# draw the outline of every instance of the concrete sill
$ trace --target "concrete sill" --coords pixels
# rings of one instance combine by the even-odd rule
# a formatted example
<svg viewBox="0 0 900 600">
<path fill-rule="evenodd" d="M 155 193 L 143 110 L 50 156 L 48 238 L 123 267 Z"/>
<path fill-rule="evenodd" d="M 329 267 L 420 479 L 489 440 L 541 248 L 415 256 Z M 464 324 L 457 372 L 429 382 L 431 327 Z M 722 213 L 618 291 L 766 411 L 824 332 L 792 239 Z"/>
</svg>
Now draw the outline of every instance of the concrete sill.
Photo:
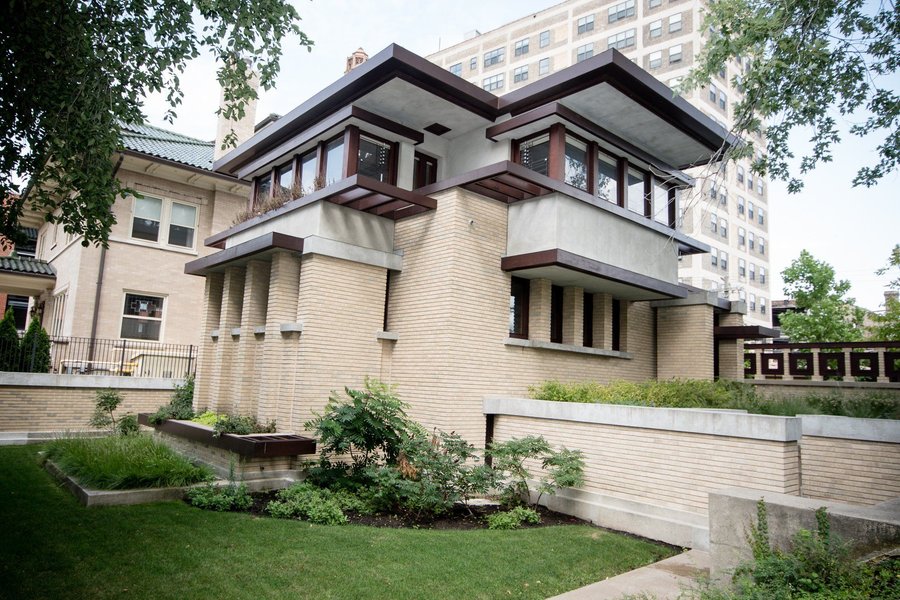
<svg viewBox="0 0 900 600">
<path fill-rule="evenodd" d="M 549 342 L 512 338 L 507 338 L 503 344 L 510 346 L 549 350 L 613 358 L 628 359 L 633 359 L 633 353 L 564 344 Z"/>
<path fill-rule="evenodd" d="M 303 330 L 303 323 L 281 323 L 280 326 L 280 331 L 282 334 L 291 333 L 301 333 Z"/>
<path fill-rule="evenodd" d="M 240 337 L 241 333 L 241 329 L 242 328 L 238 327 L 236 328 L 232 328 L 230 331 L 232 337 Z"/>
<path fill-rule="evenodd" d="M 253 331 L 254 335 L 264 335 L 266 330 L 265 326 L 256 326 Z"/>
<path fill-rule="evenodd" d="M 376 339 L 384 341 L 399 341 L 399 334 L 395 332 L 383 331 L 377 331 L 376 334 Z"/>
<path fill-rule="evenodd" d="M 219 329 L 215 329 L 210 332 L 210 337 L 216 341 L 219 337 L 220 333 Z"/>
</svg>

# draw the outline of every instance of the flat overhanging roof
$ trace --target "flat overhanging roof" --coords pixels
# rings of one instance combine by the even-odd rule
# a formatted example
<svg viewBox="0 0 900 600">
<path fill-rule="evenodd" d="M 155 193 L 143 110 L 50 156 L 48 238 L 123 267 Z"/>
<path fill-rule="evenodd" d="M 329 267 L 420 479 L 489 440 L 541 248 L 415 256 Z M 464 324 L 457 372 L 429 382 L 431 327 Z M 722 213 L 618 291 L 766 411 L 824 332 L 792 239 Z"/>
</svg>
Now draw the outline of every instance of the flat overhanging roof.
<svg viewBox="0 0 900 600">
<path fill-rule="evenodd" d="M 606 128 L 622 139 L 678 168 L 708 163 L 718 150 L 736 142 L 722 127 L 613 48 L 503 96 L 498 97 L 397 45 L 392 44 L 218 160 L 213 166 L 216 171 L 232 175 L 297 134 L 351 104 L 396 120 L 414 129 L 424 129 L 428 124 L 439 123 L 450 128 L 448 138 L 480 126 L 486 127 L 506 115 L 515 116 L 552 102 L 560 102 Z"/>
</svg>

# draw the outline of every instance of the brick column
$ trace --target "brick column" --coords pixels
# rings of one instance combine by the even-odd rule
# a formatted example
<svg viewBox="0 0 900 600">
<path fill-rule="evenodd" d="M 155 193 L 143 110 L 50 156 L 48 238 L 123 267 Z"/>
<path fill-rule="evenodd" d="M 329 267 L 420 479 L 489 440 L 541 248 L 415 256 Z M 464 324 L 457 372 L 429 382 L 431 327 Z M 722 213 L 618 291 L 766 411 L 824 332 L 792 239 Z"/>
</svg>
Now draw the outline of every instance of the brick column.
<svg viewBox="0 0 900 600">
<path fill-rule="evenodd" d="M 612 298 L 611 294 L 603 293 L 595 293 L 593 296 L 593 335 L 594 347 L 608 350 L 612 349 Z"/>
<path fill-rule="evenodd" d="M 565 287 L 563 291 L 563 302 L 562 343 L 572 345 L 583 346 L 583 325 L 584 321 L 583 312 L 584 292 L 583 288 L 577 287 Z"/>
<path fill-rule="evenodd" d="M 887 375 L 887 363 L 885 355 L 887 348 L 877 348 L 877 359 L 878 375 L 876 379 L 877 382 L 886 383 L 890 381 L 889 377 Z"/>
<path fill-rule="evenodd" d="M 740 381 L 744 379 L 744 339 L 728 339 L 718 341 L 718 353 L 719 361 L 718 370 L 719 378 Z M 720 326 L 743 326 L 743 316 L 739 313 L 720 314 L 719 321 Z"/>
<path fill-rule="evenodd" d="M 211 335 L 213 331 L 218 329 L 221 313 L 224 273 L 211 273 L 206 276 L 205 284 L 203 317 L 193 406 L 195 411 L 201 411 L 207 409 L 210 405 L 213 395 L 212 390 L 218 390 L 220 370 L 216 363 L 218 338 L 213 339 Z"/>
<path fill-rule="evenodd" d="M 284 251 L 278 251 L 272 255 L 265 326 L 265 338 L 263 343 L 262 364 L 258 370 L 260 375 L 257 412 L 259 421 L 267 421 L 278 417 L 279 402 L 293 402 L 291 398 L 282 399 L 286 391 L 282 389 L 282 383 L 295 367 L 293 360 L 296 356 L 301 334 L 297 332 L 281 332 L 281 324 L 296 323 L 297 314 L 301 261 L 298 255 Z M 288 424 L 278 423 L 279 430 L 284 431 Z"/>
<path fill-rule="evenodd" d="M 245 269 L 241 267 L 229 267 L 225 269 L 222 297 L 222 304 L 219 325 L 219 339 L 216 346 L 217 354 L 216 366 L 219 372 L 219 385 L 213 392 L 214 396 L 211 400 L 210 407 L 218 412 L 229 413 L 233 411 L 232 398 L 232 391 L 236 382 L 240 381 L 240 374 L 235 373 L 235 369 L 239 367 L 234 360 L 241 337 L 232 335 L 232 330 L 240 326 L 243 300 Z"/>
<path fill-rule="evenodd" d="M 260 382 L 257 370 L 257 356 L 261 353 L 264 335 L 257 336 L 256 330 L 259 326 L 265 328 L 269 286 L 270 263 L 266 261 L 252 260 L 246 264 L 244 291 L 241 320 L 241 333 L 236 364 L 241 373 L 241 378 L 233 388 L 233 408 L 236 413 L 245 415 L 256 416 L 258 386 Z"/>
<path fill-rule="evenodd" d="M 551 304 L 551 292 L 552 282 L 547 279 L 533 279 L 530 283 L 529 316 L 529 340 L 550 342 Z"/>
</svg>

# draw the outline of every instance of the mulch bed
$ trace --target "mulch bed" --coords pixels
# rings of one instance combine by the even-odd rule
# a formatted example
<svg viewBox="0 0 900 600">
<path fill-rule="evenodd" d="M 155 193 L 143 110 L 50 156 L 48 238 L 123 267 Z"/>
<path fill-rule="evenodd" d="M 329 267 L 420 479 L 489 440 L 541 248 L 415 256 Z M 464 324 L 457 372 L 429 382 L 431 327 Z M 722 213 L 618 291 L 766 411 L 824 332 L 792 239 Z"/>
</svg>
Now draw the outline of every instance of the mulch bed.
<svg viewBox="0 0 900 600">
<path fill-rule="evenodd" d="M 505 510 L 499 505 L 478 505 L 469 507 L 457 506 L 449 513 L 435 517 L 421 517 L 411 512 L 403 512 L 391 514 L 362 515 L 351 511 L 346 513 L 350 523 L 376 527 L 399 528 L 413 528 L 443 530 L 462 530 L 483 529 L 487 527 L 485 519 L 488 515 Z M 534 508 L 541 516 L 541 523 L 536 525 L 530 524 L 522 524 L 521 528 L 530 528 L 563 525 L 591 525 L 590 522 L 550 510 L 543 506 Z M 269 501 L 276 499 L 276 491 L 251 493 L 254 502 L 249 511 L 253 515 L 262 517 L 267 515 L 265 508 Z"/>
</svg>

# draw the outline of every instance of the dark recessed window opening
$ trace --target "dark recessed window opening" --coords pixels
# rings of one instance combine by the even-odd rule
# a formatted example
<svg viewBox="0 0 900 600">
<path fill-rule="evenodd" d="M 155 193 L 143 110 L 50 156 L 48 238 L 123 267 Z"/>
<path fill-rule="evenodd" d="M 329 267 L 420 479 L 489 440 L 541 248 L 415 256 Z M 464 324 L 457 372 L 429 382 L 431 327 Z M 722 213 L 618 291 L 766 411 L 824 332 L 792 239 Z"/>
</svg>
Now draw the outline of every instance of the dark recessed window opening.
<svg viewBox="0 0 900 600">
<path fill-rule="evenodd" d="M 551 342 L 558 343 L 562 343 L 563 337 L 563 287 L 555 285 L 551 287 Z"/>
<path fill-rule="evenodd" d="M 510 337 L 524 339 L 528 339 L 528 318 L 530 287 L 530 281 L 519 277 L 511 277 L 511 284 L 509 306 L 509 333 Z"/>
<path fill-rule="evenodd" d="M 593 332 L 593 294 L 589 293 L 584 293 L 583 300 L 583 347 L 594 347 Z"/>
<path fill-rule="evenodd" d="M 360 136 L 359 147 L 359 152 L 358 173 L 365 176 L 384 182 L 390 182 L 391 145 L 365 136 Z"/>
<path fill-rule="evenodd" d="M 519 147 L 520 163 L 527 168 L 538 173 L 545 175 L 549 175 L 549 168 L 550 138 L 548 133 L 522 142 Z"/>
<path fill-rule="evenodd" d="M 621 350 L 621 302 L 617 299 L 612 299 L 612 350 L 617 351 Z"/>
<path fill-rule="evenodd" d="M 417 189 L 424 186 L 436 183 L 437 179 L 437 167 L 438 163 L 437 159 L 418 152 L 414 153 L 414 176 L 413 189 Z"/>
</svg>

